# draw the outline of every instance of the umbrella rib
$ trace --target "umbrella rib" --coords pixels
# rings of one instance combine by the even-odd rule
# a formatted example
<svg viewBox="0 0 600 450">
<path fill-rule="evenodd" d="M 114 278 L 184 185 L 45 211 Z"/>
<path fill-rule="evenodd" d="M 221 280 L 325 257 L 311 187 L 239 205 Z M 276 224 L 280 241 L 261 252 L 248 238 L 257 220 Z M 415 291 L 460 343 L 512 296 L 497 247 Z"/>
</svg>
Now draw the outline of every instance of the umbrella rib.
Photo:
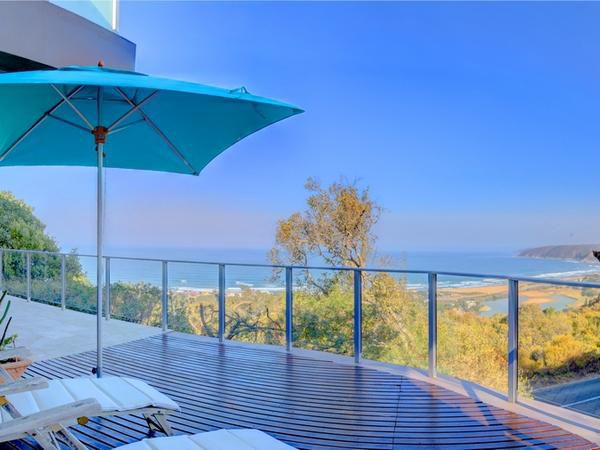
<svg viewBox="0 0 600 450">
<path fill-rule="evenodd" d="M 88 126 L 90 130 L 90 131 L 94 130 L 94 126 L 91 123 L 79 109 L 72 103 L 68 97 L 64 94 L 53 84 L 51 84 L 52 88 L 62 97 L 64 101 Z"/>
<path fill-rule="evenodd" d="M 171 150 L 191 171 L 192 175 L 198 175 L 199 173 L 165 134 L 150 118 L 142 109 L 138 107 L 137 110 L 149 127 L 155 131 L 158 135 L 167 145 Z M 114 89 L 133 107 L 137 106 L 120 88 L 116 87 Z"/>
<path fill-rule="evenodd" d="M 89 130 L 86 128 L 80 125 L 68 120 L 52 114 L 49 114 L 49 117 L 56 120 L 81 130 L 88 134 L 89 134 Z"/>
<path fill-rule="evenodd" d="M 49 117 L 55 112 L 67 101 L 82 90 L 84 86 L 79 86 L 66 96 L 61 95 L 62 99 L 40 117 L 18 138 L 0 155 L 0 163 L 25 139 L 39 126 Z"/>
<path fill-rule="evenodd" d="M 145 104 L 157 95 L 159 91 L 155 90 L 145 98 L 134 106 L 124 114 L 113 122 L 108 128 L 109 131 L 111 131 L 119 124 L 126 119 L 132 114 L 137 111 Z"/>
<path fill-rule="evenodd" d="M 115 133 L 117 133 L 129 128 L 140 123 L 145 122 L 145 119 L 142 118 L 131 122 L 122 126 L 117 128 L 111 129 L 110 130 L 108 134 L 111 135 Z"/>
</svg>

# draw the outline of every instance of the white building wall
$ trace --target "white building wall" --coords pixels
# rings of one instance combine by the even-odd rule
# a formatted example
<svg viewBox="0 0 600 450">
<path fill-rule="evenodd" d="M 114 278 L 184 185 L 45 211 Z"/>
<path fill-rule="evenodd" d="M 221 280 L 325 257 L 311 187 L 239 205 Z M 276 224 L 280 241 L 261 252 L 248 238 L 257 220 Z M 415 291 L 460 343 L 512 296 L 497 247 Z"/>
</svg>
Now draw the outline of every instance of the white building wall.
<svg viewBox="0 0 600 450">
<path fill-rule="evenodd" d="M 106 66 L 131 70 L 135 69 L 135 44 L 113 32 L 93 22 L 53 4 L 46 0 L 30 1 L 15 0 L 17 1 L 0 1 L 0 52 L 17 56 L 52 67 L 61 67 L 71 65 L 96 65 L 99 60 L 103 60 Z"/>
</svg>

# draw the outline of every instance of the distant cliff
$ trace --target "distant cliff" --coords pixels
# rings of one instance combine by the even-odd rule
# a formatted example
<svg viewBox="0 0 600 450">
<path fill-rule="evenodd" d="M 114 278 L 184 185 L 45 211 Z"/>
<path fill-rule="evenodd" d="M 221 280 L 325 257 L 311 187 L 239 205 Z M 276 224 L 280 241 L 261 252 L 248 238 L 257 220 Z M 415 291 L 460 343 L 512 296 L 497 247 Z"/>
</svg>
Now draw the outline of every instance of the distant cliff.
<svg viewBox="0 0 600 450">
<path fill-rule="evenodd" d="M 539 247 L 522 250 L 519 254 L 519 256 L 534 258 L 556 259 L 571 260 L 579 261 L 589 263 L 600 263 L 593 253 L 595 251 L 600 251 L 600 244 L 590 244 L 588 245 L 559 245 Z"/>
</svg>

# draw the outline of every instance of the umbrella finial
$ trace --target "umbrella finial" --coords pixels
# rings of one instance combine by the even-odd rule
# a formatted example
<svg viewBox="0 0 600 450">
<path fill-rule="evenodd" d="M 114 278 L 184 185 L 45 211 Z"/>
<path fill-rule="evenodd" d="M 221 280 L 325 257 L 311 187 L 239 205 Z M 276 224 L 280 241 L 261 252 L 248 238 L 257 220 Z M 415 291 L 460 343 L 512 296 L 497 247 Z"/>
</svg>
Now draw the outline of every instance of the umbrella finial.
<svg viewBox="0 0 600 450">
<path fill-rule="evenodd" d="M 104 68 L 105 64 L 103 60 L 101 59 L 100 59 L 97 64 L 98 67 L 100 68 Z"/>
</svg>

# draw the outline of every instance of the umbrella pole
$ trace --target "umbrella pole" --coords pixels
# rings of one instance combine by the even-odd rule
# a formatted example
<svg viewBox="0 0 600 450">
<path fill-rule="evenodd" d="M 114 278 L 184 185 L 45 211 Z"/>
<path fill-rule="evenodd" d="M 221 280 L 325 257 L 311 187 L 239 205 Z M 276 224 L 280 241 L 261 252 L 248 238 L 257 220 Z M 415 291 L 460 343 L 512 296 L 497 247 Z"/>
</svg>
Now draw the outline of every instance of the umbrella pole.
<svg viewBox="0 0 600 450">
<path fill-rule="evenodd" d="M 107 129 L 100 125 L 102 122 L 101 111 L 103 92 L 102 88 L 98 88 L 97 107 L 98 126 L 94 129 L 94 133 L 96 141 L 97 159 L 97 300 L 97 355 L 96 376 L 101 379 L 103 372 L 103 334 L 102 330 L 103 324 L 103 299 L 104 277 L 103 245 L 104 231 L 104 178 L 103 174 L 104 154 L 103 152 Z"/>
<path fill-rule="evenodd" d="M 104 194 L 103 159 L 103 143 L 97 144 L 97 161 L 98 165 L 97 170 L 97 300 L 97 359 L 96 374 L 98 378 L 102 378 L 103 360 L 103 336 L 102 329 L 103 323 L 102 319 L 103 313 L 103 298 L 104 276 L 103 251 Z"/>
</svg>

